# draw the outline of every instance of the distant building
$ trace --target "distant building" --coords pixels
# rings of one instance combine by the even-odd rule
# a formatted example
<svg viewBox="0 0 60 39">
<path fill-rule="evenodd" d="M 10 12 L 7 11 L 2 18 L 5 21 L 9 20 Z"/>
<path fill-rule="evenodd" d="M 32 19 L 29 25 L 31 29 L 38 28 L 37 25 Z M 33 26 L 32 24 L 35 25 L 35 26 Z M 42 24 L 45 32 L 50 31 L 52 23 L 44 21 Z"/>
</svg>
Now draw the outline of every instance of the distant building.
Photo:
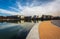
<svg viewBox="0 0 60 39">
<path fill-rule="evenodd" d="M 38 20 L 39 16 L 35 15 L 31 18 L 34 20 Z"/>
<path fill-rule="evenodd" d="M 32 17 L 30 16 L 25 16 L 24 19 L 27 20 L 31 20 Z"/>
<path fill-rule="evenodd" d="M 52 19 L 54 20 L 60 20 L 60 17 L 58 16 L 57 16 Z"/>
<path fill-rule="evenodd" d="M 7 19 L 20 19 L 21 16 L 15 15 L 11 16 L 7 16 Z"/>
<path fill-rule="evenodd" d="M 25 16 L 21 15 L 21 19 L 24 19 Z"/>
<path fill-rule="evenodd" d="M 3 16 L 0 16 L 0 19 L 3 19 Z"/>
<path fill-rule="evenodd" d="M 50 20 L 53 19 L 53 16 L 49 15 L 42 15 L 42 19 Z"/>
</svg>

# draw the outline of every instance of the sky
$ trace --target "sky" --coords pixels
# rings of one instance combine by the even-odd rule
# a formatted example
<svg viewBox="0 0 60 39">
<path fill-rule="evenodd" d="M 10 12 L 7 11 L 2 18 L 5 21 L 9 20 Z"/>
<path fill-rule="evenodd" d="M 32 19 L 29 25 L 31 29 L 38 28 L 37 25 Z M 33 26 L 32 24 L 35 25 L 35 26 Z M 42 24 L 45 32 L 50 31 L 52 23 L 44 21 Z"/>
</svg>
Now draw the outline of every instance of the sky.
<svg viewBox="0 0 60 39">
<path fill-rule="evenodd" d="M 60 10 L 60 0 L 0 0 L 0 16 L 5 16 L 16 15 L 20 15 L 31 16 L 36 15 L 40 16 L 44 14 L 45 15 L 59 15 L 60 13 L 59 14 Z"/>
</svg>

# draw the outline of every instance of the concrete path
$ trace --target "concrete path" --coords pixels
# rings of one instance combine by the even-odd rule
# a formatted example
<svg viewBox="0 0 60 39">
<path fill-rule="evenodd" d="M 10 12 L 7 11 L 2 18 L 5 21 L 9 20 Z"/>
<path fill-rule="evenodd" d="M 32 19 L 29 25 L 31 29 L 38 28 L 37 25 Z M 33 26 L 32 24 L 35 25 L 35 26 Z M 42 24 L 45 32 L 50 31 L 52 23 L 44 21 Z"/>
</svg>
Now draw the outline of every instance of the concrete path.
<svg viewBox="0 0 60 39">
<path fill-rule="evenodd" d="M 39 34 L 38 29 L 39 23 L 35 24 L 29 33 L 26 39 L 39 39 Z"/>
</svg>

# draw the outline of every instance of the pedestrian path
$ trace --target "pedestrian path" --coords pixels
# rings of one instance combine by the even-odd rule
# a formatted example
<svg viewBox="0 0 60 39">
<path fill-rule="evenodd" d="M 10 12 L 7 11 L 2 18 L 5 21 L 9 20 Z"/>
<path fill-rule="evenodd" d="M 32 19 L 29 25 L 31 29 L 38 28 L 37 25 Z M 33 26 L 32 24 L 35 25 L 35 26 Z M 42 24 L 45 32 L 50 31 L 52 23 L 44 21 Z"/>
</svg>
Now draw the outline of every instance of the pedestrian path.
<svg viewBox="0 0 60 39">
<path fill-rule="evenodd" d="M 39 29 L 38 27 L 39 31 L 40 39 L 60 39 L 60 28 L 55 25 L 50 22 L 52 21 L 44 21 L 39 24 Z"/>
<path fill-rule="evenodd" d="M 35 25 L 31 30 L 28 35 L 26 39 L 60 39 L 60 27 L 58 27 L 52 23 L 50 22 L 52 21 L 44 21 L 36 24 Z"/>
</svg>

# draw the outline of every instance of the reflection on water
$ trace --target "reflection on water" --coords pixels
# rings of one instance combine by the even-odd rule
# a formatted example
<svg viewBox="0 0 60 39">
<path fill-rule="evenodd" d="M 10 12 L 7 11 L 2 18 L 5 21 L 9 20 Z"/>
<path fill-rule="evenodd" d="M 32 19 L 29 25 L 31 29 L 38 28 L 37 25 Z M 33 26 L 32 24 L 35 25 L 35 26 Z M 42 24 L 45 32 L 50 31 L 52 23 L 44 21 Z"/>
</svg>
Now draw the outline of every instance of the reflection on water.
<svg viewBox="0 0 60 39">
<path fill-rule="evenodd" d="M 0 21 L 0 39 L 25 39 L 30 30 L 36 22 L 37 21 L 26 21 L 28 22 L 21 20 L 23 21 Z"/>
<path fill-rule="evenodd" d="M 4 21 L 0 21 L 2 23 L 6 22 L 11 23 L 27 23 L 25 22 L 34 23 L 38 23 L 40 21 L 38 20 L 8 20 L 10 21 L 6 20 Z"/>
</svg>

